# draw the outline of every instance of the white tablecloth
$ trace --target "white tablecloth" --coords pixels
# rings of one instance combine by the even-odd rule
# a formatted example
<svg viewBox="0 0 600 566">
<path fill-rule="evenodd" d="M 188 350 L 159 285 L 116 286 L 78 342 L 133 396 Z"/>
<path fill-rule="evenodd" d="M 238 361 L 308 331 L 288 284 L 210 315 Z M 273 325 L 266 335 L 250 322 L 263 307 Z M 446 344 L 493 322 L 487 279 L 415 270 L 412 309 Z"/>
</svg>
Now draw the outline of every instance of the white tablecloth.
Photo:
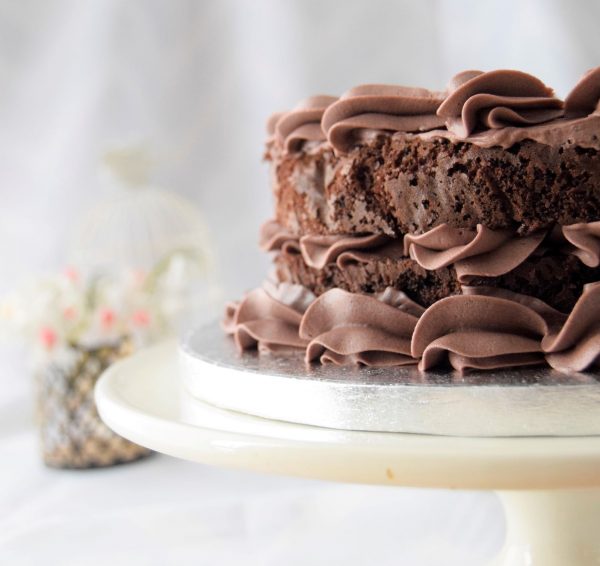
<svg viewBox="0 0 600 566">
<path fill-rule="evenodd" d="M 179 564 L 224 565 L 309 565 L 316 566 L 376 564 L 381 565 L 482 565 L 499 547 L 503 533 L 500 505 L 492 494 L 391 488 L 337 484 L 253 474 L 249 472 L 215 469 L 158 455 L 139 463 L 104 470 L 66 471 L 45 469 L 39 462 L 33 431 L 25 430 L 3 438 L 0 448 L 3 465 L 0 472 L 0 555 L 5 565 L 110 565 L 123 564 L 149 565 Z"/>
<path fill-rule="evenodd" d="M 42 566 L 121 565 L 159 566 L 172 564 L 273 566 L 406 565 L 481 566 L 499 549 L 505 532 L 500 504 L 493 494 L 348 485 L 255 474 L 250 472 L 212 468 L 157 455 L 140 462 L 108 469 L 76 471 L 46 469 L 40 462 L 35 431 L 31 422 L 29 381 L 20 356 L 0 356 L 0 386 L 5 393 L 0 399 L 0 564 Z"/>
</svg>

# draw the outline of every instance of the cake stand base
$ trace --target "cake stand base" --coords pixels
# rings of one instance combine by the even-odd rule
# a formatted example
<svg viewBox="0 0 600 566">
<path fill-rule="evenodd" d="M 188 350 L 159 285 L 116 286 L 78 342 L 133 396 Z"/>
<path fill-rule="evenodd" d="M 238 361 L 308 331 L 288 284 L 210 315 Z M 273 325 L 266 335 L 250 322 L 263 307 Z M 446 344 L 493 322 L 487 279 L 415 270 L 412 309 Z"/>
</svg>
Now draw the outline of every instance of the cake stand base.
<svg viewBox="0 0 600 566">
<path fill-rule="evenodd" d="M 167 343 L 141 352 L 110 367 L 100 380 L 96 389 L 96 399 L 101 418 L 117 433 L 141 445 L 177 457 L 208 464 L 246 468 L 258 471 L 358 483 L 466 489 L 497 490 L 506 507 L 507 531 L 506 546 L 495 564 L 505 566 L 599 566 L 600 560 L 600 437 L 555 437 L 473 438 L 340 430 L 275 421 L 220 409 L 194 399 L 182 389 L 179 378 L 176 343 Z"/>
</svg>

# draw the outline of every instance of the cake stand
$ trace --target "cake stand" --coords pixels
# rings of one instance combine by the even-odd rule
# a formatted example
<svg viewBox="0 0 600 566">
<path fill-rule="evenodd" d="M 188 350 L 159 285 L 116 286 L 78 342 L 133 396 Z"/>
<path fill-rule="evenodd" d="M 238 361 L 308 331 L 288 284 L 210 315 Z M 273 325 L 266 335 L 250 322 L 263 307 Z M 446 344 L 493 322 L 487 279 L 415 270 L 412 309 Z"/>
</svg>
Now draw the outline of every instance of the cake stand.
<svg viewBox="0 0 600 566">
<path fill-rule="evenodd" d="M 584 418 L 567 421 L 577 436 L 524 436 L 526 429 L 520 423 L 513 437 L 494 436 L 499 431 L 490 426 L 478 437 L 347 430 L 287 422 L 254 416 L 220 408 L 192 397 L 181 385 L 178 347 L 173 341 L 143 351 L 110 367 L 97 384 L 96 399 L 101 418 L 117 433 L 139 444 L 172 456 L 213 465 L 246 468 L 258 471 L 346 482 L 418 487 L 497 491 L 505 506 L 507 525 L 507 541 L 495 564 L 507 566 L 583 566 L 600 565 L 600 436 L 584 434 L 596 425 L 586 414 L 594 405 L 583 407 Z M 597 381 L 575 376 L 574 384 L 561 384 L 568 403 L 574 403 L 577 393 L 568 389 L 581 386 L 583 393 L 594 395 Z M 204 358 L 197 363 L 204 364 L 204 375 L 214 386 L 214 375 L 223 377 L 223 361 Z M 349 422 L 361 415 L 365 423 L 364 405 L 357 411 L 337 414 L 339 422 Z M 204 337 L 211 350 L 209 336 L 223 340 L 214 326 Z M 259 367 L 246 374 L 249 380 L 265 376 Z M 472 402 L 464 401 L 467 416 L 477 415 Z M 522 406 L 517 413 L 517 420 L 527 416 Z M 225 395 L 225 406 L 236 399 Z M 566 415 L 558 409 L 557 418 L 564 419 Z M 499 411 L 502 404 L 495 403 L 492 410 Z M 544 404 L 544 410 L 552 410 L 552 404 Z M 302 420 L 302 414 L 296 414 L 293 420 Z M 513 418 L 509 412 L 504 420 Z"/>
</svg>

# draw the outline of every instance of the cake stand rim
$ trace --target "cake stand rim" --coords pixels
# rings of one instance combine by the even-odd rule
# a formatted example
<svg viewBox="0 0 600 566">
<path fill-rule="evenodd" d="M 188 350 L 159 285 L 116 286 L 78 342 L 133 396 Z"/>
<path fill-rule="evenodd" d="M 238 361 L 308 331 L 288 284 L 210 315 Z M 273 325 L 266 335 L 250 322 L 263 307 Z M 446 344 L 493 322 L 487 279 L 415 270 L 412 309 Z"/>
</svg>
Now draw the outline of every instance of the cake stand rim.
<svg viewBox="0 0 600 566">
<path fill-rule="evenodd" d="M 183 420 L 177 409 L 166 407 L 160 394 L 167 393 L 171 404 L 182 394 L 174 377 L 176 370 L 176 344 L 168 341 L 138 353 L 111 366 L 100 379 L 96 387 L 96 400 L 101 417 L 117 433 L 151 449 L 184 459 L 211 464 L 252 469 L 257 471 L 348 482 L 426 487 L 477 489 L 546 489 L 600 487 L 600 476 L 596 473 L 600 462 L 600 437 L 556 438 L 472 438 L 372 432 L 345 432 L 338 438 L 338 431 L 285 423 L 292 430 L 315 434 L 315 440 L 301 440 L 203 427 Z M 147 399 L 151 387 L 158 388 L 152 400 Z M 226 418 L 240 416 L 220 411 Z M 265 420 L 242 416 L 251 420 Z"/>
</svg>

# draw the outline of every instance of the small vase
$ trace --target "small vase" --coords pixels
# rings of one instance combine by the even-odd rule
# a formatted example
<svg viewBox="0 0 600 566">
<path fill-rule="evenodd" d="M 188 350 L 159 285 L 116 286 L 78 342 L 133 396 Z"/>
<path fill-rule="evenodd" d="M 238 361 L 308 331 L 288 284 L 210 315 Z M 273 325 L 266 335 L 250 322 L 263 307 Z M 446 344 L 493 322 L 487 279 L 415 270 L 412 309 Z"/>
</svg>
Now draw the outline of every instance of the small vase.
<svg viewBox="0 0 600 566">
<path fill-rule="evenodd" d="M 132 352 L 126 339 L 116 344 L 90 348 L 70 344 L 65 355 L 56 360 L 49 361 L 39 368 L 36 374 L 37 394 L 37 407 L 43 460 L 49 467 L 79 469 L 111 466 L 136 460 L 150 454 L 150 450 L 135 444 L 117 435 L 104 424 L 98 414 L 94 399 L 94 387 L 100 375 L 111 364 Z"/>
</svg>

